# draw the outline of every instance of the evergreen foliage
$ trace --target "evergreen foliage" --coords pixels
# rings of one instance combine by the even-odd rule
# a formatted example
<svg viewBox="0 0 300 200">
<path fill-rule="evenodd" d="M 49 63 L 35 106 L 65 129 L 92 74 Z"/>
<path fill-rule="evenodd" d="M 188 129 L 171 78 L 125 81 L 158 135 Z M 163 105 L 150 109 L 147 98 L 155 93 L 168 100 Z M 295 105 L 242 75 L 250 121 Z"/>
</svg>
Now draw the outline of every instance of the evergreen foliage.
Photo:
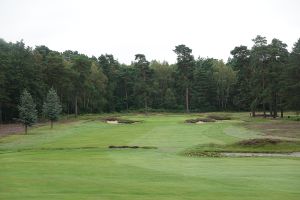
<svg viewBox="0 0 300 200">
<path fill-rule="evenodd" d="M 19 117 L 20 121 L 24 124 L 25 128 L 25 132 L 27 135 L 27 127 L 33 125 L 37 120 L 37 114 L 36 105 L 33 100 L 32 97 L 29 92 L 25 89 L 22 94 L 20 98 L 20 103 L 18 107 L 19 113 Z"/>
<path fill-rule="evenodd" d="M 104 54 L 99 57 L 89 57 L 78 52 L 69 50 L 62 52 L 54 51 L 45 46 L 38 46 L 34 48 L 27 47 L 23 41 L 12 43 L 0 39 L 0 123 L 4 121 L 10 121 L 18 116 L 18 110 L 19 98 L 24 88 L 28 89 L 35 100 L 37 110 L 42 112 L 44 98 L 50 88 L 54 89 L 59 97 L 63 113 L 77 115 L 82 113 L 117 112 L 142 109 L 146 111 L 150 109 L 188 111 L 210 111 L 227 110 L 252 111 L 253 116 L 258 112 L 263 112 L 266 117 L 268 111 L 273 117 L 282 116 L 285 109 L 300 111 L 300 87 L 299 83 L 300 77 L 300 39 L 296 42 L 291 52 L 288 52 L 286 43 L 274 38 L 269 44 L 264 36 L 257 36 L 253 41 L 253 46 L 249 48 L 243 45 L 233 48 L 231 56 L 226 63 L 213 58 L 201 58 L 195 59 L 190 48 L 184 45 L 177 45 L 174 51 L 177 56 L 177 62 L 173 64 L 154 60 L 149 62 L 144 54 L 137 54 L 134 61 L 128 65 L 119 63 L 112 54 Z"/>
<path fill-rule="evenodd" d="M 51 88 L 48 93 L 46 99 L 46 100 L 43 105 L 43 112 L 47 119 L 48 118 L 51 122 L 51 128 L 53 128 L 53 122 L 57 120 L 58 120 L 60 114 L 62 110 L 62 108 L 58 97 L 55 90 L 52 88 Z"/>
</svg>

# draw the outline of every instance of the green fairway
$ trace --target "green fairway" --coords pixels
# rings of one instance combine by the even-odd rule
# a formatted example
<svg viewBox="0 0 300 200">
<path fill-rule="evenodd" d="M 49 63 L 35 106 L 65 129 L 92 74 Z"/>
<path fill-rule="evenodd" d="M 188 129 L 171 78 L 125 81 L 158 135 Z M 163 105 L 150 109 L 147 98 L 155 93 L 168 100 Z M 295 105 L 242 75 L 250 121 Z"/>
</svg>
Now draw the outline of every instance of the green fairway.
<svg viewBox="0 0 300 200">
<path fill-rule="evenodd" d="M 241 140 L 265 137 L 265 135 L 257 129 L 246 129 L 244 123 L 265 123 L 263 119 L 250 120 L 247 114 L 241 114 L 233 114 L 233 120 L 219 121 L 213 123 L 191 124 L 183 123 L 187 119 L 201 116 L 194 114 L 189 115 L 177 114 L 151 114 L 147 116 L 134 114 L 125 115 L 120 117 L 142 121 L 134 124 L 108 124 L 100 120 L 101 116 L 97 115 L 83 116 L 73 122 L 55 124 L 52 131 L 48 125 L 31 129 L 28 135 L 16 134 L 0 138 L 0 199 L 8 200 L 13 199 L 94 199 L 120 199 L 153 200 L 157 199 L 168 200 L 180 199 L 227 200 L 231 199 L 294 200 L 300 199 L 300 158 L 236 158 L 222 157 L 218 158 L 210 157 L 189 157 L 182 155 L 185 151 L 210 144 L 222 146 L 233 144 Z M 158 147 L 155 149 L 108 149 L 110 145 L 120 146 L 125 145 Z M 283 119 L 282 123 L 286 123 Z"/>
</svg>

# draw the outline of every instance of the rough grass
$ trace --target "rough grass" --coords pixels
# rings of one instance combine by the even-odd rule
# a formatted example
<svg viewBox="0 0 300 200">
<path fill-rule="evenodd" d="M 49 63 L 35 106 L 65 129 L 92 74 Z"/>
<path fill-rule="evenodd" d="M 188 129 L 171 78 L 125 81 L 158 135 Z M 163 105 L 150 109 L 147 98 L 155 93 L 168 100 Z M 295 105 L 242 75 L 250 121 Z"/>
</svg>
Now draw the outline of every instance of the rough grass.
<svg viewBox="0 0 300 200">
<path fill-rule="evenodd" d="M 189 155 L 200 155 L 204 153 L 207 157 L 208 156 L 207 152 L 212 152 L 216 153 L 221 152 L 234 152 L 243 153 L 241 152 L 248 153 L 283 153 L 300 152 L 300 141 L 291 141 L 276 139 L 265 138 L 261 138 L 259 139 L 249 139 L 240 141 L 230 144 L 207 144 L 199 145 L 184 152 L 184 154 Z"/>
<path fill-rule="evenodd" d="M 279 139 L 267 138 L 255 138 L 257 139 L 253 139 L 243 140 L 238 142 L 237 145 L 244 146 L 249 146 L 251 147 L 256 146 L 273 145 L 277 145 L 281 143 L 293 143 L 290 141 L 284 141 Z"/>
<path fill-rule="evenodd" d="M 264 121 L 259 123 L 251 122 L 246 124 L 245 127 L 247 127 L 249 129 L 261 131 L 263 133 L 268 136 L 277 136 L 281 137 L 298 138 L 300 139 L 300 123 L 298 122 L 289 121 L 281 120 L 266 120 Z"/>
</svg>

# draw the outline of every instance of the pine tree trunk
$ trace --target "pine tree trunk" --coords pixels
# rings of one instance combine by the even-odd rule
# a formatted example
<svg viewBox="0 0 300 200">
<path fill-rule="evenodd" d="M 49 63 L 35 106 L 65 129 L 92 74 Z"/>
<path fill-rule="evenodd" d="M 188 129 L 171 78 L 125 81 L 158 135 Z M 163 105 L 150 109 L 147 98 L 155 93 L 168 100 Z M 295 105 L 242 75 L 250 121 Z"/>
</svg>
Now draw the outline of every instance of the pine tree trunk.
<svg viewBox="0 0 300 200">
<path fill-rule="evenodd" d="M 87 97 L 86 102 L 86 108 L 85 106 L 86 110 L 85 112 L 91 112 L 93 111 L 89 110 L 89 97 Z"/>
<path fill-rule="evenodd" d="M 273 108 L 272 103 L 269 103 L 270 115 L 271 116 L 273 116 Z"/>
<path fill-rule="evenodd" d="M 126 109 L 128 113 L 129 111 L 128 99 L 128 95 L 126 90 Z"/>
<path fill-rule="evenodd" d="M 224 97 L 222 97 L 222 102 L 221 100 L 222 104 L 222 111 L 224 111 Z"/>
<path fill-rule="evenodd" d="M 84 92 L 83 99 L 83 109 L 85 113 L 86 111 L 86 101 L 85 94 Z"/>
<path fill-rule="evenodd" d="M 77 118 L 78 112 L 77 98 L 77 95 L 75 98 L 75 118 Z"/>
<path fill-rule="evenodd" d="M 263 114 L 264 118 L 266 118 L 266 114 L 265 103 L 263 103 Z"/>
<path fill-rule="evenodd" d="M 255 109 L 252 109 L 251 114 L 252 112 L 252 117 L 256 117 L 256 114 Z"/>
<path fill-rule="evenodd" d="M 273 113 L 273 118 L 276 118 L 277 116 L 277 110 L 275 109 Z"/>
<path fill-rule="evenodd" d="M 186 93 L 185 98 L 186 96 L 185 100 L 186 98 L 186 112 L 189 113 L 189 89 L 190 88 L 186 87 Z"/>
<path fill-rule="evenodd" d="M 275 92 L 274 99 L 274 109 L 273 118 L 276 118 L 277 116 L 277 96 Z"/>
<path fill-rule="evenodd" d="M 283 104 L 281 99 L 279 95 L 279 99 L 280 111 L 280 115 L 282 119 L 283 117 L 283 105 L 281 104 Z"/>
<path fill-rule="evenodd" d="M 128 97 L 126 84 L 125 82 L 125 95 L 126 101 L 126 105 L 127 113 L 129 110 L 128 101 Z"/>
<path fill-rule="evenodd" d="M 263 115 L 265 119 L 266 117 L 266 112 L 264 98 L 263 100 Z M 263 71 L 263 80 L 262 87 L 264 93 L 265 87 L 265 82 L 264 69 Z"/>
<path fill-rule="evenodd" d="M 27 136 L 27 125 L 25 123 L 25 133 Z"/>
<path fill-rule="evenodd" d="M 145 110 L 145 114 L 147 114 L 148 105 L 147 102 L 147 97 L 145 96 L 144 100 Z"/>
<path fill-rule="evenodd" d="M 70 107 L 69 102 L 68 100 L 67 107 L 67 115 L 68 113 L 67 117 L 69 118 L 70 112 Z"/>
<path fill-rule="evenodd" d="M 146 90 L 144 98 L 145 113 L 147 116 L 147 106 L 148 108 L 147 101 L 147 90 Z M 146 73 L 144 69 L 143 71 L 143 80 L 146 85 Z"/>
<path fill-rule="evenodd" d="M 53 129 L 53 120 L 51 120 L 51 129 Z"/>
<path fill-rule="evenodd" d="M 61 91 L 60 102 L 62 103 L 60 104 L 63 105 L 63 99 L 63 95 Z M 64 111 L 62 110 L 62 113 Z M 63 110 L 63 107 L 63 106 L 62 107 Z"/>
</svg>

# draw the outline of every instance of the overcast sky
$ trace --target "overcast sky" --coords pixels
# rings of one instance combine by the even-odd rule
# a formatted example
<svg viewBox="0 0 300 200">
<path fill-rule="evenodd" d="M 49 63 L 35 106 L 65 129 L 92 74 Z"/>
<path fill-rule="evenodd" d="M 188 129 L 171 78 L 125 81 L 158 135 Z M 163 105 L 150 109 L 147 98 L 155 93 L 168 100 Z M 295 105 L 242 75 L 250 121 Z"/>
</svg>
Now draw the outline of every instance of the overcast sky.
<svg viewBox="0 0 300 200">
<path fill-rule="evenodd" d="M 0 0 L 0 37 L 9 42 L 13 42 L 24 39 L 25 44 L 34 47 L 38 45 L 46 45 L 51 49 L 60 51 L 69 50 L 77 50 L 81 53 L 98 56 L 107 53 L 112 54 L 122 63 L 129 63 L 134 59 L 134 55 L 138 53 L 144 53 L 148 59 L 165 60 L 173 64 L 176 60 L 176 56 L 173 50 L 176 44 L 184 44 L 191 48 L 195 57 L 212 57 L 226 60 L 230 56 L 230 52 L 234 47 L 242 44 L 251 47 L 253 38 L 259 34 L 267 37 L 269 42 L 272 38 L 277 38 L 288 44 L 289 50 L 300 36 L 300 0 L 202 0 L 108 0 L 104 1 L 81 0 Z"/>
</svg>

